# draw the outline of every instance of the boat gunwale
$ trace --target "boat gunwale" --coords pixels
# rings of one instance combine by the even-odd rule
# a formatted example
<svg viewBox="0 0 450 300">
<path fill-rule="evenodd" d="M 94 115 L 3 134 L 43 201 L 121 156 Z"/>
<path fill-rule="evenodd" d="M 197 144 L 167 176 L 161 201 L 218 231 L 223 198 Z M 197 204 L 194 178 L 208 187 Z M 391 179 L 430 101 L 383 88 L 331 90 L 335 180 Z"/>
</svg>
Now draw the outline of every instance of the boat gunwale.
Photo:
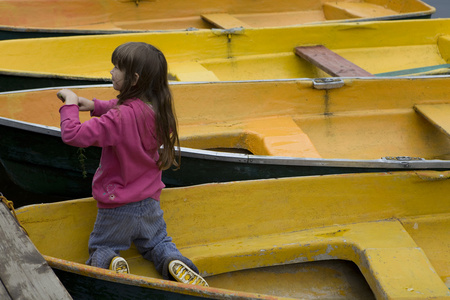
<svg viewBox="0 0 450 300">
<path fill-rule="evenodd" d="M 110 82 L 112 81 L 110 77 L 101 77 L 90 75 L 83 75 L 85 76 L 78 75 L 78 76 L 62 74 L 54 73 L 43 73 L 31 71 L 16 71 L 8 69 L 0 69 L 0 75 L 12 76 L 16 77 L 20 77 L 43 78 L 57 78 L 69 80 L 85 80 L 97 82 L 103 82 L 105 81 Z"/>
<path fill-rule="evenodd" d="M 276 165 L 299 166 L 343 167 L 402 169 L 406 170 L 411 169 L 450 169 L 450 160 L 428 159 L 419 158 L 419 159 L 404 157 L 395 157 L 392 159 L 385 157 L 378 159 L 369 159 L 311 158 L 257 155 L 227 152 L 223 152 L 185 147 L 180 147 L 181 155 L 183 157 L 195 158 L 218 161 L 242 163 L 258 165 Z M 33 132 L 58 137 L 62 136 L 60 128 L 6 118 L 0 116 L 0 125 Z M 330 79 L 330 78 L 311 78 L 252 80 L 208 82 L 204 81 L 196 82 L 170 82 L 169 85 L 185 85 L 198 84 L 205 85 L 213 83 L 216 84 L 251 83 L 268 82 L 310 82 L 312 87 L 317 80 Z M 0 96 L 4 95 L 53 90 L 67 88 L 78 89 L 105 88 L 112 87 L 112 84 L 100 84 L 96 85 L 81 85 L 41 88 L 0 92 Z M 450 78 L 449 75 L 424 75 L 420 76 L 406 76 L 394 79 L 403 81 L 408 80 L 412 80 Z M 392 77 L 363 77 L 359 78 L 351 77 L 331 77 L 331 79 L 349 80 L 357 79 L 362 80 L 379 81 L 387 79 L 392 79 Z"/>
<path fill-rule="evenodd" d="M 238 299 L 264 299 L 268 300 L 279 299 L 289 299 L 284 297 L 280 297 L 226 289 L 187 284 L 174 281 L 167 280 L 144 276 L 131 274 L 120 274 L 106 269 L 102 269 L 83 264 L 49 256 L 43 255 L 48 264 L 55 269 L 93 278 L 123 284 L 148 288 L 175 293 L 207 298 L 210 299 Z"/>
<path fill-rule="evenodd" d="M 413 75 L 397 77 L 389 76 L 365 77 L 357 77 L 352 76 L 348 77 L 320 77 L 314 78 L 306 77 L 290 78 L 268 79 L 241 80 L 219 81 L 169 81 L 169 85 L 206 85 L 210 84 L 219 85 L 219 84 L 224 85 L 237 83 L 246 84 L 258 83 L 277 82 L 292 82 L 303 83 L 308 82 L 312 85 L 316 82 L 334 80 L 344 81 L 347 80 L 351 81 L 352 80 L 374 81 L 395 80 L 400 80 L 404 81 L 409 80 L 436 79 L 445 79 L 450 78 L 450 74 L 434 74 L 432 75 Z M 114 86 L 110 83 L 104 83 L 100 84 L 92 84 L 68 85 L 45 87 L 25 89 L 18 90 L 4 91 L 0 92 L 0 96 L 3 95 L 28 92 L 36 92 L 50 90 L 56 90 L 68 88 L 73 89 L 107 88 L 111 88 Z M 0 74 L 2 74 L 3 70 L 0 70 Z"/>
</svg>

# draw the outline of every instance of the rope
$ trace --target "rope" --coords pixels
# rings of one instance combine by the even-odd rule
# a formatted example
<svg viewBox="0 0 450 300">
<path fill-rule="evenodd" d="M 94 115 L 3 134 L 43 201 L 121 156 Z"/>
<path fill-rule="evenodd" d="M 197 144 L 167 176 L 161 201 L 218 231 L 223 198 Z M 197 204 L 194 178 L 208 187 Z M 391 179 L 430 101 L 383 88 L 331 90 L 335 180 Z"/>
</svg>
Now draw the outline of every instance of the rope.
<svg viewBox="0 0 450 300">
<path fill-rule="evenodd" d="M 0 191 L 0 198 L 2 201 L 9 209 L 13 215 L 15 219 L 18 224 L 27 235 L 28 235 L 28 233 L 27 231 L 22 225 L 18 219 L 15 211 L 13 202 L 6 199 L 8 198 L 4 197 L 2 193 Z"/>
</svg>

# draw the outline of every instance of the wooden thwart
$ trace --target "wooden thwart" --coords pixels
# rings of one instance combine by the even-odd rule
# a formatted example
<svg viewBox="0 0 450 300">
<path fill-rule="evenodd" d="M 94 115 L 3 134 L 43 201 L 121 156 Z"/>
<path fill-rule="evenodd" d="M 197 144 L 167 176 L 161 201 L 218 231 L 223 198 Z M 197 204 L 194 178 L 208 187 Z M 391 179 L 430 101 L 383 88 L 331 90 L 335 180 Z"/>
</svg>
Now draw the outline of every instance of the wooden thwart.
<svg viewBox="0 0 450 300">
<path fill-rule="evenodd" d="M 218 13 L 216 14 L 202 14 L 201 17 L 204 20 L 222 29 L 227 29 L 239 27 L 247 28 L 251 28 L 251 26 L 240 20 L 229 14 L 223 13 Z"/>
<path fill-rule="evenodd" d="M 0 258 L 0 299 L 59 299 L 63 300 L 72 298 L 52 270 L 45 260 L 35 247 L 28 237 L 22 230 L 4 203 L 0 201 L 0 249 L 1 253 Z"/>
<path fill-rule="evenodd" d="M 307 46 L 295 47 L 295 54 L 304 59 L 323 70 L 327 73 L 333 76 L 340 77 L 374 77 L 374 75 L 370 73 L 349 61 L 322 45 L 315 46 Z"/>
<path fill-rule="evenodd" d="M 186 61 L 188 62 L 174 63 L 169 66 L 169 71 L 170 75 L 174 76 L 177 80 L 182 81 L 219 81 L 216 75 L 211 71 L 202 66 L 200 63 L 192 61 Z"/>
<path fill-rule="evenodd" d="M 420 104 L 413 106 L 415 110 L 432 124 L 438 128 L 442 132 L 450 136 L 450 104 Z"/>
</svg>

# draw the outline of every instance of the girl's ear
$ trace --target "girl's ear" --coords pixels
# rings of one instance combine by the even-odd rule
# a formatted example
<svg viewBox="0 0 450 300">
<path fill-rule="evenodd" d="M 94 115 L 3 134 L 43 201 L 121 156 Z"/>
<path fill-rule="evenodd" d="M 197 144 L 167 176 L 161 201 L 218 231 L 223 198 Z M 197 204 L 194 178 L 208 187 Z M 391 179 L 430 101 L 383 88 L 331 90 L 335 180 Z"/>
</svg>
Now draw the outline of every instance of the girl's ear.
<svg viewBox="0 0 450 300">
<path fill-rule="evenodd" d="M 136 73 L 135 72 L 132 84 L 132 86 L 135 86 L 137 83 L 139 79 L 139 75 L 140 74 Z"/>
</svg>

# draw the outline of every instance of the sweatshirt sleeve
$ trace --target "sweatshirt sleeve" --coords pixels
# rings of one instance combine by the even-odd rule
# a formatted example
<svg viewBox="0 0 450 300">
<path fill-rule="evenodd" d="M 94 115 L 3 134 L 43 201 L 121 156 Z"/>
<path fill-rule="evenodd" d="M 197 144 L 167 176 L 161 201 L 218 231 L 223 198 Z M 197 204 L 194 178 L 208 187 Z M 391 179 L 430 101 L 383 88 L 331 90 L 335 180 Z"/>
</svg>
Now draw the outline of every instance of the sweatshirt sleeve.
<svg viewBox="0 0 450 300">
<path fill-rule="evenodd" d="M 101 147 L 117 145 L 121 141 L 122 129 L 121 118 L 118 109 L 111 109 L 99 118 L 93 118 L 83 123 L 80 123 L 78 107 L 75 105 L 64 105 L 60 108 L 61 126 L 61 137 L 64 143 L 77 147 L 83 147 L 96 146 Z"/>
<path fill-rule="evenodd" d="M 105 101 L 99 100 L 95 98 L 93 99 L 94 103 L 94 109 L 91 113 L 91 116 L 96 116 L 98 117 L 104 114 L 110 110 L 112 108 L 117 105 L 118 99 L 114 99 L 107 101 Z"/>
</svg>

